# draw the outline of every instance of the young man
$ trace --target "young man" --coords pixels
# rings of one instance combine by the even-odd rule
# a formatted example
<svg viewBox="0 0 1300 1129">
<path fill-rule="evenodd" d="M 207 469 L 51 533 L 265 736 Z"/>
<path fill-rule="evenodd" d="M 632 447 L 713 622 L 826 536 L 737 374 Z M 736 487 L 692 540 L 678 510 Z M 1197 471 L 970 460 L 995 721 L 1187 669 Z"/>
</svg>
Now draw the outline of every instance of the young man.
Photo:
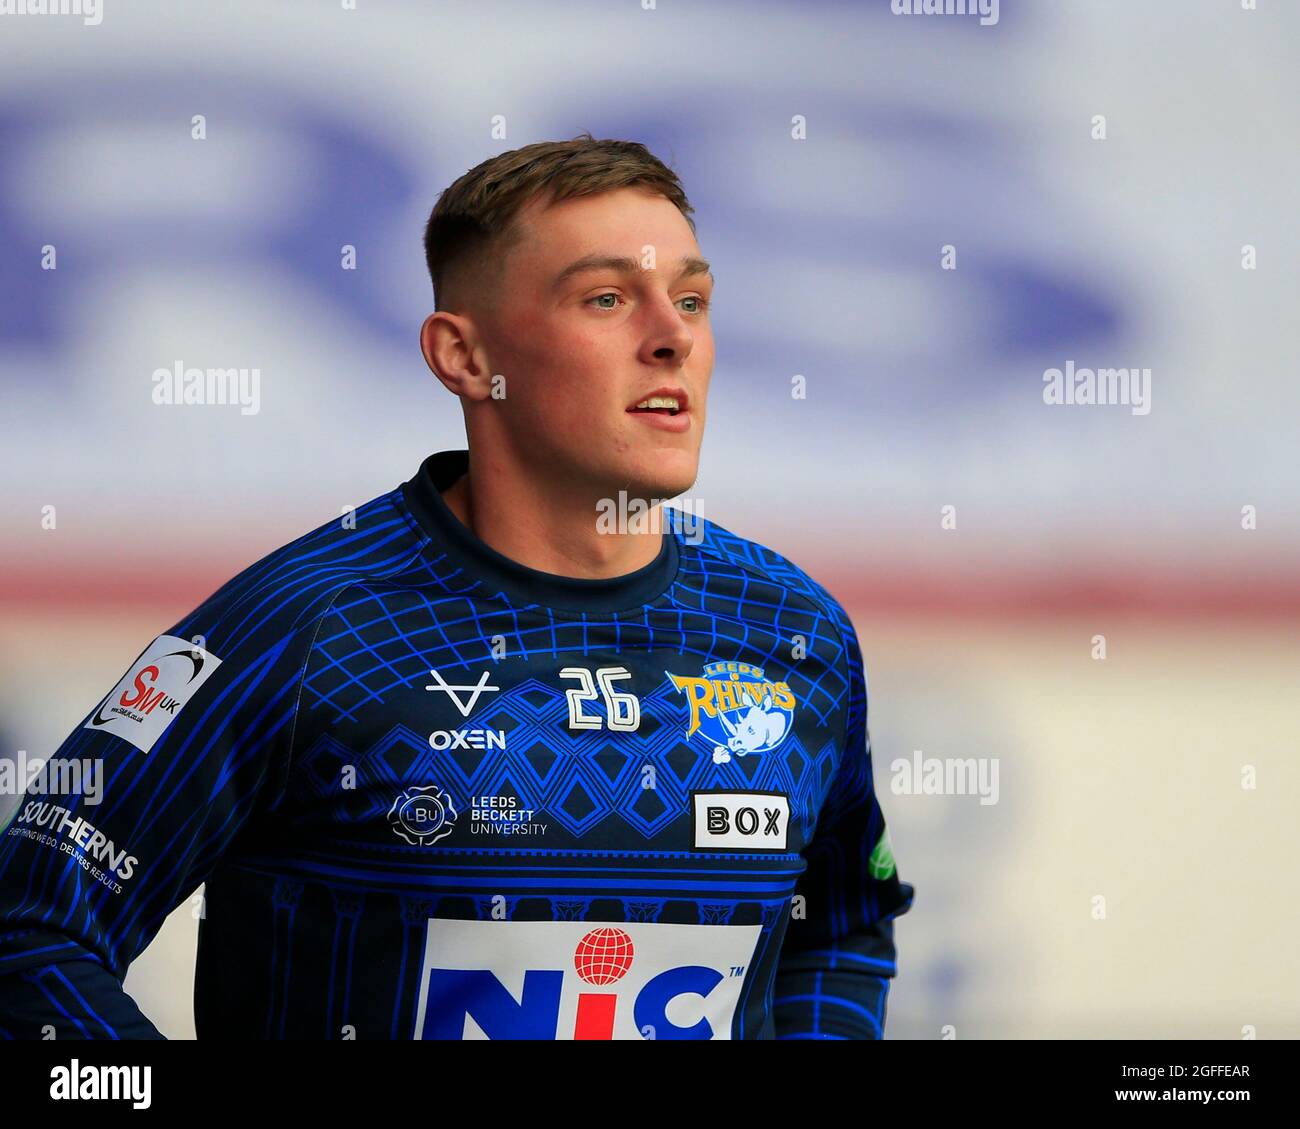
<svg viewBox="0 0 1300 1129">
<path fill-rule="evenodd" d="M 121 985 L 126 970 L 174 907 L 206 882 L 195 986 L 197 1034 L 247 1038 L 881 1038 L 895 956 L 892 919 L 909 908 L 914 890 L 898 878 L 873 788 L 861 650 L 837 601 L 790 562 L 711 523 L 620 521 L 694 483 L 714 352 L 707 307 L 713 286 L 678 178 L 640 144 L 583 138 L 508 151 L 466 173 L 438 199 L 424 239 L 437 301 L 420 334 L 426 361 L 463 407 L 469 450 L 432 454 L 409 482 L 255 563 L 150 644 L 55 756 L 105 767 L 103 801 L 32 788 L 0 843 L 0 1033 L 28 1037 L 50 1024 L 60 1038 L 157 1036 Z"/>
</svg>

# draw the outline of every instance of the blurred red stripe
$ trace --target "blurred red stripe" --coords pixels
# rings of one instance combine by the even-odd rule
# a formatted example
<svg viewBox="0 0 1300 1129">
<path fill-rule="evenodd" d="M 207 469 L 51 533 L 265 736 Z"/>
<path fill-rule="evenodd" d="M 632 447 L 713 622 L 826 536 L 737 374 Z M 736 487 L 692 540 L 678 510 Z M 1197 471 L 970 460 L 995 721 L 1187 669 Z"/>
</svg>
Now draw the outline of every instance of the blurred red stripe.
<svg viewBox="0 0 1300 1129">
<path fill-rule="evenodd" d="M 1063 570 L 1032 572 L 991 569 L 985 564 L 967 573 L 856 569 L 832 566 L 809 569 L 845 606 L 855 611 L 944 616 L 1035 616 L 1099 612 L 1180 617 L 1203 615 L 1300 620 L 1300 570 L 1250 575 L 1144 568 L 1090 566 L 1087 572 Z M 25 567 L 8 571 L 0 579 L 0 603 L 9 611 L 71 612 L 108 608 L 155 608 L 159 619 L 180 618 L 243 568 L 247 559 L 218 566 L 211 563 L 169 561 L 164 571 L 154 563 L 113 562 L 96 568 Z"/>
</svg>

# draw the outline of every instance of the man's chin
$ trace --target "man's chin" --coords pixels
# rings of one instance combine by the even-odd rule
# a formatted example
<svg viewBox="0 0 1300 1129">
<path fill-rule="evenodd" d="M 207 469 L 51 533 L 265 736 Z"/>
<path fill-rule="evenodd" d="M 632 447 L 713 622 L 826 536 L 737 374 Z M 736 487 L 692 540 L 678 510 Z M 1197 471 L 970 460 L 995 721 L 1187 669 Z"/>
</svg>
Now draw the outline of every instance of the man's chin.
<svg viewBox="0 0 1300 1129">
<path fill-rule="evenodd" d="M 675 498 L 689 490 L 695 483 L 698 472 L 698 458 L 693 454 L 670 452 L 661 452 L 634 468 L 630 468 L 627 477 L 629 494 L 649 501 Z"/>
</svg>

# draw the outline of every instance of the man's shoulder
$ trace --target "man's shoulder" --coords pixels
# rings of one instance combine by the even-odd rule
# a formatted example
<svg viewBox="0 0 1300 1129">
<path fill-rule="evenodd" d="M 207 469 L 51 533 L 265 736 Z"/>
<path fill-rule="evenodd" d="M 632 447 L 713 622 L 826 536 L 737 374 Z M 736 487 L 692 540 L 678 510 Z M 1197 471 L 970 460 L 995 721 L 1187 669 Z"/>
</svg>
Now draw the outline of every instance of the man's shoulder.
<svg viewBox="0 0 1300 1129">
<path fill-rule="evenodd" d="M 342 508 L 340 514 L 270 552 L 235 574 L 167 633 L 185 638 L 203 637 L 213 644 L 224 642 L 228 647 L 254 641 L 261 647 L 288 637 L 317 621 L 348 588 L 367 581 L 389 579 L 416 561 L 427 541 L 404 504 L 400 486 L 355 507 Z"/>
<path fill-rule="evenodd" d="M 790 597 L 810 605 L 830 620 L 843 637 L 852 632 L 851 623 L 840 602 L 820 583 L 787 556 L 768 546 L 740 535 L 714 521 L 695 515 L 688 515 L 678 521 L 677 536 L 685 557 L 693 562 L 706 582 L 712 570 L 745 577 L 780 588 Z"/>
</svg>

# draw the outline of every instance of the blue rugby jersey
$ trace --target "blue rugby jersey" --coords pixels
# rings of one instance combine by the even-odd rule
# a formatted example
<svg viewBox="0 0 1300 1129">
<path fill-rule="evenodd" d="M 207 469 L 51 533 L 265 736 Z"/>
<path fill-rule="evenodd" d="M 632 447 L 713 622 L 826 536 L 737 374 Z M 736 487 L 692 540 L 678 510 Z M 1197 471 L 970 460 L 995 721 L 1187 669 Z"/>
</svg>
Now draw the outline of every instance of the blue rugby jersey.
<svg viewBox="0 0 1300 1129">
<path fill-rule="evenodd" d="M 0 1036 L 29 1037 L 51 1024 L 60 1038 L 160 1037 L 121 987 L 127 969 L 174 908 L 204 883 L 194 994 L 199 1038 L 881 1038 L 895 957 L 893 919 L 910 908 L 914 889 L 899 879 L 873 787 L 863 663 L 855 631 L 838 602 L 787 559 L 706 521 L 674 523 L 653 563 L 614 580 L 580 580 L 539 573 L 496 553 L 453 515 L 439 496 L 468 466 L 464 450 L 430 455 L 412 480 L 251 565 L 153 642 L 54 755 L 57 761 L 103 765 L 101 801 L 38 779 L 0 839 Z"/>
</svg>

